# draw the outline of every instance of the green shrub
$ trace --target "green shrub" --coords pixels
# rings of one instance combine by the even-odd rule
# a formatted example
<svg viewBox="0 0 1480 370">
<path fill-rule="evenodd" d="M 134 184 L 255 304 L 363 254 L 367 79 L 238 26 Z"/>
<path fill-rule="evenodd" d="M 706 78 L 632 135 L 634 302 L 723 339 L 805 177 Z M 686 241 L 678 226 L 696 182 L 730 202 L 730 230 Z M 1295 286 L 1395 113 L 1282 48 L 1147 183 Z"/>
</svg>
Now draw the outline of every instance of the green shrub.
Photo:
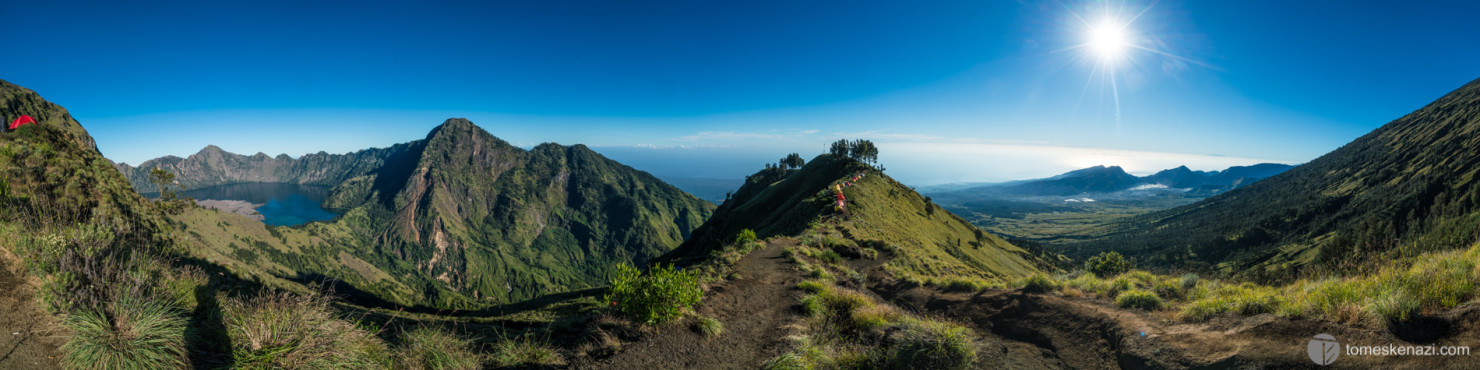
<svg viewBox="0 0 1480 370">
<path fill-rule="evenodd" d="M 877 259 L 878 255 L 878 250 L 871 248 L 864 248 L 861 252 L 862 257 L 872 260 L 873 259 Z"/>
<path fill-rule="evenodd" d="M 820 293 L 828 288 L 821 282 L 818 281 L 808 280 L 807 281 L 803 281 L 797 284 L 797 288 L 804 291 L 811 293 Z"/>
<path fill-rule="evenodd" d="M 744 246 L 749 244 L 758 240 L 756 233 L 752 230 L 747 228 L 740 231 L 735 238 L 734 244 L 740 246 Z"/>
<path fill-rule="evenodd" d="M 384 368 L 390 360 L 388 350 L 377 337 L 349 322 L 339 319 L 331 308 L 329 299 L 320 295 L 296 295 L 285 292 L 274 293 L 265 291 L 252 298 L 219 298 L 225 329 L 231 343 L 235 365 L 244 368 Z"/>
<path fill-rule="evenodd" d="M 65 336 L 66 341 L 61 347 L 63 365 L 70 368 L 89 369 L 156 369 L 184 367 L 184 331 L 187 321 L 178 312 L 167 304 L 149 299 L 129 296 L 124 296 L 106 304 L 106 310 L 83 308 L 66 316 L 61 323 L 71 333 Z"/>
<path fill-rule="evenodd" d="M 1194 273 L 1187 273 L 1182 276 L 1180 282 L 1183 290 L 1190 290 L 1196 287 L 1199 280 L 1199 276 Z"/>
<path fill-rule="evenodd" d="M 1159 309 L 1162 305 L 1162 300 L 1156 293 L 1144 290 L 1134 289 L 1122 293 L 1117 297 L 1116 302 L 1119 306 L 1129 308 L 1136 308 L 1148 310 Z"/>
<path fill-rule="evenodd" d="M 1055 291 L 1059 289 L 1059 284 L 1047 275 L 1042 273 L 1036 273 L 1024 279 L 1023 288 L 1023 292 L 1034 293 L 1043 293 Z"/>
<path fill-rule="evenodd" d="M 684 309 L 690 308 L 701 300 L 703 294 L 698 277 L 693 273 L 675 270 L 671 265 L 666 267 L 658 266 L 651 269 L 644 275 L 634 267 L 624 263 L 618 265 L 617 271 L 611 282 L 611 291 L 606 295 L 605 300 L 612 303 L 617 311 L 622 313 L 635 321 L 651 325 L 656 325 L 668 322 L 679 317 Z"/>
<path fill-rule="evenodd" d="M 695 330 L 699 332 L 706 337 L 711 338 L 719 336 L 723 331 L 722 323 L 716 319 L 711 317 L 701 317 L 695 323 Z"/>
<path fill-rule="evenodd" d="M 1085 270 L 1103 278 L 1118 275 L 1130 270 L 1130 264 L 1120 253 L 1113 252 L 1103 252 L 1086 260 Z"/>
<path fill-rule="evenodd" d="M 408 369 L 431 369 L 442 370 L 465 369 L 480 369 L 483 365 L 483 356 L 474 350 L 473 341 L 434 329 L 422 327 L 403 334 L 401 346 L 395 350 L 397 368 Z"/>
<path fill-rule="evenodd" d="M 972 334 L 967 328 L 942 321 L 908 320 L 902 325 L 900 338 L 890 349 L 886 357 L 888 368 L 903 369 L 968 369 L 976 359 L 977 355 L 973 346 Z"/>
</svg>

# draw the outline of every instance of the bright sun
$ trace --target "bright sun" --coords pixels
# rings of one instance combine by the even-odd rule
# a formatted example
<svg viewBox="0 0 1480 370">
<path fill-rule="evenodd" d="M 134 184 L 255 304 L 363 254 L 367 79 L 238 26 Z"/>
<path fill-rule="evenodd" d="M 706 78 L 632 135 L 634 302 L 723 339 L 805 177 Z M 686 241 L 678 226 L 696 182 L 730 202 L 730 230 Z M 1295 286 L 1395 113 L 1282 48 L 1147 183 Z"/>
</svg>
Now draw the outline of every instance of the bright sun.
<svg viewBox="0 0 1480 370">
<path fill-rule="evenodd" d="M 1088 31 L 1088 46 L 1102 59 L 1108 61 L 1116 59 L 1120 57 L 1130 45 L 1129 39 L 1124 26 L 1108 19 L 1092 27 Z"/>
</svg>

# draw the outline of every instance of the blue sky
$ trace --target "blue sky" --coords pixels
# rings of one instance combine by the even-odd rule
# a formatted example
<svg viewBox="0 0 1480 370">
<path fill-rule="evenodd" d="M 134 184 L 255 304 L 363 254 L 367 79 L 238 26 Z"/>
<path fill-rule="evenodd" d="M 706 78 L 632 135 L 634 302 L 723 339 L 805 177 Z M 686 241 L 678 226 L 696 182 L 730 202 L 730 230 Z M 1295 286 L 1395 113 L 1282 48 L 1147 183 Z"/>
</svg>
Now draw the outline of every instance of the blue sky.
<svg viewBox="0 0 1480 370">
<path fill-rule="evenodd" d="M 335 1 L 22 2 L 0 1 L 7 25 L 1 36 L 0 78 L 25 86 L 68 108 L 93 134 L 106 157 L 131 164 L 162 155 L 188 155 L 211 143 L 238 153 L 345 152 L 418 139 L 447 117 L 466 117 L 503 139 L 529 147 L 540 142 L 584 143 L 617 160 L 662 176 L 741 177 L 792 151 L 814 156 L 839 137 L 874 139 L 892 176 L 913 185 L 1042 177 L 1093 165 L 1120 165 L 1137 174 L 1183 165 L 1207 171 L 1264 161 L 1299 163 L 1315 158 L 1480 76 L 1480 51 L 1472 40 L 1480 34 L 1480 2 L 1424 2 L 1418 5 L 1360 1 L 1048 2 L 668 1 L 347 2 Z M 1126 23 L 1127 48 L 1108 70 L 1085 44 L 1092 26 L 1107 14 Z"/>
</svg>

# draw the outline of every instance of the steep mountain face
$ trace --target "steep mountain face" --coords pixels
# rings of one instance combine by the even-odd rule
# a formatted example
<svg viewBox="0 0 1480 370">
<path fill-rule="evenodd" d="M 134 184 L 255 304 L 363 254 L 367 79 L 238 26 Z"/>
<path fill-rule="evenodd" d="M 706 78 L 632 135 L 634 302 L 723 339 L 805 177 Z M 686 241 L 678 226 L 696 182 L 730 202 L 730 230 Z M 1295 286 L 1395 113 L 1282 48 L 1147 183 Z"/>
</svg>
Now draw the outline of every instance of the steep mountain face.
<svg viewBox="0 0 1480 370">
<path fill-rule="evenodd" d="M 527 151 L 496 138 L 465 119 L 449 119 L 422 140 L 393 147 L 380 167 L 336 185 L 325 205 L 348 211 L 340 221 L 367 248 L 350 252 L 395 276 L 416 276 L 439 289 L 429 289 L 417 304 L 451 307 L 467 301 L 510 302 L 546 294 L 602 285 L 607 272 L 619 262 L 643 263 L 679 245 L 713 210 L 713 205 L 685 193 L 648 174 L 605 158 L 582 145 L 543 144 Z"/>
<path fill-rule="evenodd" d="M 22 126 L 15 131 L 0 133 L 0 215 L 0 220 L 57 227 L 75 223 L 108 222 L 114 224 L 116 240 L 152 240 L 160 221 L 144 199 L 130 189 L 126 181 L 112 169 L 112 164 L 97 151 L 93 140 L 83 127 L 62 107 L 44 100 L 33 91 L 0 79 L 0 115 L 7 123 L 24 114 L 34 118 L 37 123 Z"/>
<path fill-rule="evenodd" d="M 1258 277 L 1281 278 L 1308 268 L 1335 268 L 1462 245 L 1476 239 L 1480 215 L 1480 153 L 1474 149 L 1480 146 L 1480 80 L 1476 80 L 1401 118 L 1391 122 L 1326 155 L 1288 171 L 1201 202 L 1141 216 L 1119 224 L 1107 237 L 1067 246 L 1067 250 L 1080 256 L 1111 248 L 1151 263 L 1171 265 L 1213 266 L 1227 273 L 1239 272 Z M 1257 175 L 1259 168 L 1248 169 Z"/>
<path fill-rule="evenodd" d="M 257 182 L 287 183 L 334 186 L 354 177 L 360 176 L 385 165 L 387 159 L 411 149 L 406 143 L 386 148 L 373 148 L 346 154 L 331 154 L 324 152 L 304 155 L 296 159 L 283 154 L 273 157 L 260 153 L 251 156 L 229 153 L 214 145 L 207 146 L 197 153 L 184 158 L 169 156 L 148 160 L 135 167 L 124 163 L 116 164 L 117 168 L 139 192 L 147 193 L 157 191 L 150 182 L 150 171 L 158 167 L 175 174 L 177 184 L 188 190 L 227 184 Z"/>
<path fill-rule="evenodd" d="M 800 169 L 787 171 L 763 171 L 754 175 L 675 251 L 663 258 L 681 263 L 705 258 L 731 241 L 744 229 L 751 229 L 761 238 L 773 236 L 795 236 L 822 228 L 835 231 L 864 245 L 893 246 L 890 264 L 899 271 L 935 276 L 1014 277 L 1055 268 L 1059 256 L 1035 249 L 1031 250 L 1013 245 L 992 234 L 984 232 L 873 168 L 849 158 L 826 154 L 815 158 Z M 834 184 L 852 184 L 841 188 L 846 200 L 846 212 L 835 210 Z"/>
<path fill-rule="evenodd" d="M 8 124 L 22 115 L 27 115 L 33 118 L 37 125 L 56 128 L 64 133 L 67 139 L 77 144 L 83 149 L 96 152 L 96 146 L 93 140 L 76 120 L 63 107 L 45 100 L 33 91 L 0 79 L 0 119 L 4 119 L 4 124 Z"/>
</svg>

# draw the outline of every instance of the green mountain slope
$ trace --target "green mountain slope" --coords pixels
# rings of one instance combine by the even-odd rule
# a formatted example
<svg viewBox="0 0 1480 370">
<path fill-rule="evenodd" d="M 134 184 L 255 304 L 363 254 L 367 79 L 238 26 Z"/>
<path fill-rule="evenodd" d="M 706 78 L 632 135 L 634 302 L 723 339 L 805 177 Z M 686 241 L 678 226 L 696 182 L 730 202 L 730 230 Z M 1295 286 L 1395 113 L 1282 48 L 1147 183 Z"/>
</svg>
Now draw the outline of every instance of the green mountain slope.
<svg viewBox="0 0 1480 370">
<path fill-rule="evenodd" d="M 1110 248 L 1155 265 L 1202 267 L 1257 277 L 1281 279 L 1298 273 L 1350 268 L 1434 250 L 1463 246 L 1480 236 L 1480 152 L 1474 148 L 1480 147 L 1480 80 L 1476 80 L 1401 118 L 1391 122 L 1322 157 L 1272 177 L 1200 202 L 1134 218 L 1116 225 L 1105 236 L 1090 241 L 1064 245 L 1066 253 L 1083 256 Z"/>
<path fill-rule="evenodd" d="M 348 206 L 350 197 L 363 202 L 353 207 L 345 221 L 358 234 L 371 236 L 379 254 L 369 259 L 372 263 L 400 266 L 393 273 L 414 272 L 430 276 L 469 296 L 500 301 L 521 300 L 545 294 L 601 285 L 608 270 L 618 262 L 642 263 L 677 246 L 711 213 L 713 206 L 642 172 L 608 159 L 581 145 L 568 147 L 546 143 L 527 151 L 500 140 L 465 119 L 451 119 L 433 130 L 421 144 L 421 153 L 413 166 L 392 167 L 349 181 L 335 190 L 337 206 Z"/>
<path fill-rule="evenodd" d="M 210 211 L 191 212 L 176 218 L 191 228 L 194 243 L 225 265 L 236 266 L 290 280 L 336 279 L 377 300 L 400 305 L 440 308 L 470 308 L 524 300 L 543 295 L 600 286 L 616 263 L 643 263 L 678 246 L 712 211 L 714 207 L 650 175 L 606 158 L 584 146 L 544 144 L 526 151 L 495 137 L 465 119 L 449 119 L 423 139 L 385 149 L 356 152 L 364 160 L 344 162 L 372 168 L 335 185 L 324 206 L 345 211 L 344 216 L 334 222 L 266 229 Z M 224 162 L 213 173 L 269 173 L 255 166 L 266 161 Z M 326 179 L 360 171 L 356 169 L 318 178 Z M 204 178 L 185 172 L 176 176 Z"/>
<path fill-rule="evenodd" d="M 97 151 L 93 140 L 77 121 L 62 107 L 44 100 L 34 91 L 0 80 L 0 117 L 8 123 L 21 115 L 30 115 L 38 124 L 25 125 L 12 132 L 0 133 L 0 208 L 7 222 L 61 227 L 66 225 L 41 225 L 50 222 L 87 224 L 96 221 L 113 223 L 115 237 L 137 241 L 152 241 L 161 222 L 144 199 L 131 189 L 126 181 L 113 170 L 113 165 Z"/>
<path fill-rule="evenodd" d="M 956 276 L 987 278 L 1017 277 L 1044 270 L 1053 270 L 1059 256 L 1013 245 L 992 234 L 983 232 L 955 215 L 929 202 L 926 198 L 867 165 L 845 157 L 823 154 L 796 171 L 767 170 L 755 174 L 698 229 L 690 239 L 666 258 L 683 263 L 705 259 L 731 241 L 744 229 L 751 229 L 762 238 L 774 236 L 797 236 L 807 232 L 836 233 L 864 247 L 890 250 L 889 271 L 899 274 L 911 274 L 929 277 Z M 864 174 L 856 183 L 842 188 L 847 201 L 847 212 L 836 212 L 833 185 L 851 179 L 858 174 Z"/>
</svg>

